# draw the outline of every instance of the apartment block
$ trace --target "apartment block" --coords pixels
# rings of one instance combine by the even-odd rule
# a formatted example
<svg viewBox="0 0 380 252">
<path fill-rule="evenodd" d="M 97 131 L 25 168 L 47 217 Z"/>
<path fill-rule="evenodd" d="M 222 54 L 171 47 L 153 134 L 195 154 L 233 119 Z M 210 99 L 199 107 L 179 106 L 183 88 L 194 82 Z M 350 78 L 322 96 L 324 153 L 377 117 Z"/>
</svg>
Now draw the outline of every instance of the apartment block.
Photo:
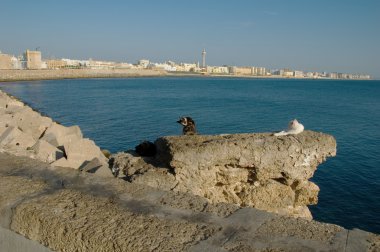
<svg viewBox="0 0 380 252">
<path fill-rule="evenodd" d="M 26 64 L 26 68 L 29 69 L 41 69 L 42 66 L 41 53 L 40 51 L 34 51 L 26 50 L 25 54 L 24 52 L 24 57 Z"/>
<path fill-rule="evenodd" d="M 12 58 L 12 56 L 7 54 L 0 53 L 0 69 L 13 69 Z"/>
</svg>

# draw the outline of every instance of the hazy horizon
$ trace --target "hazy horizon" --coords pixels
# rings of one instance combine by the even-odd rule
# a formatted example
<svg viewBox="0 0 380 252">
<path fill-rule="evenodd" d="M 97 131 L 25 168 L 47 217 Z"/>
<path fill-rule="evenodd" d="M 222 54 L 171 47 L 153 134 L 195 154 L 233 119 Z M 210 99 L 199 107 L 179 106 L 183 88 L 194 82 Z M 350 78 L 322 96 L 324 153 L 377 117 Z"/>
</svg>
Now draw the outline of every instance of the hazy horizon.
<svg viewBox="0 0 380 252">
<path fill-rule="evenodd" d="M 299 0 L 289 1 L 272 0 L 268 1 L 202 1 L 182 2 L 170 0 L 162 1 L 86 1 L 39 1 L 3 0 L 0 11 L 1 34 L 0 51 L 17 55 L 28 49 L 40 48 L 44 58 L 100 59 L 133 63 L 142 58 L 157 62 L 172 60 L 178 62 L 194 62 L 201 61 L 201 50 L 207 49 L 207 65 L 242 65 L 261 66 L 273 69 L 280 68 L 290 68 L 296 70 L 370 74 L 373 78 L 380 79 L 380 34 L 377 27 L 380 22 L 380 2 L 375 0 L 361 1 L 303 1 Z"/>
</svg>

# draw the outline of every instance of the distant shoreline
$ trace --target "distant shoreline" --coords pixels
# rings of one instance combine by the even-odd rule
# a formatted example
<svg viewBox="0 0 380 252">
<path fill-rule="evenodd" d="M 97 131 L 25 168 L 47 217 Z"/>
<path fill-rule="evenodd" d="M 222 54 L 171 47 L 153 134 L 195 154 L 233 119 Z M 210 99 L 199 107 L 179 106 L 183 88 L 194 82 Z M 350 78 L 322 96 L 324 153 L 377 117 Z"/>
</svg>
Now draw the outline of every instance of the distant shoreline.
<svg viewBox="0 0 380 252">
<path fill-rule="evenodd" d="M 140 69 L 60 69 L 58 70 L 0 70 L 0 82 L 32 81 L 64 79 L 81 79 L 104 78 L 124 78 L 147 77 L 212 77 L 235 78 L 269 79 L 289 79 L 310 80 L 314 79 L 321 80 L 368 80 L 366 79 L 343 79 L 321 78 L 294 77 L 276 76 L 277 75 L 265 76 L 239 75 L 215 74 L 208 74 L 185 72 L 168 72 L 160 70 Z"/>
</svg>

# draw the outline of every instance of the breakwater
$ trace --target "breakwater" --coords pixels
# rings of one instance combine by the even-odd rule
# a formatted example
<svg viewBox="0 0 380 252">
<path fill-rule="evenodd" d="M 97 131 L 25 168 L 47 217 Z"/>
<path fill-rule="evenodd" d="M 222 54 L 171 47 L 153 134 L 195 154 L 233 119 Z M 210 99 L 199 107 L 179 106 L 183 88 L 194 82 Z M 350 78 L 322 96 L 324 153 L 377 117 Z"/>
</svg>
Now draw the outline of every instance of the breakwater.
<svg viewBox="0 0 380 252">
<path fill-rule="evenodd" d="M 151 76 L 162 76 L 167 73 L 164 71 L 153 70 L 145 69 L 61 69 L 57 70 L 0 70 L 0 82 L 22 81 L 33 80 L 65 79 L 84 78 L 117 78 Z"/>
</svg>

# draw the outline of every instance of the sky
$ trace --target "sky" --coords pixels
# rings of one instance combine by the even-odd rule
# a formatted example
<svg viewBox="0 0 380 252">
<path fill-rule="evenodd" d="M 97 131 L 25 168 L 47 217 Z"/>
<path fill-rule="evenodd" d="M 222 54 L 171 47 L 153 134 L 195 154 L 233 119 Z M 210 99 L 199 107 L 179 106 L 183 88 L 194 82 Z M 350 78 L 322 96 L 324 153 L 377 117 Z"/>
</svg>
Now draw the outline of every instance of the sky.
<svg viewBox="0 0 380 252">
<path fill-rule="evenodd" d="M 28 49 L 40 49 L 44 58 L 98 59 L 134 63 L 143 57 L 157 63 L 172 60 L 176 62 L 201 62 L 201 52 L 204 47 L 207 53 L 206 60 L 207 65 L 261 66 L 273 69 L 288 68 L 295 70 L 370 74 L 380 80 L 380 0 L 249 0 L 138 0 L 111 0 L 107 1 L 93 0 L 33 0 L 0 0 L 0 52 L 18 55 Z"/>
</svg>

